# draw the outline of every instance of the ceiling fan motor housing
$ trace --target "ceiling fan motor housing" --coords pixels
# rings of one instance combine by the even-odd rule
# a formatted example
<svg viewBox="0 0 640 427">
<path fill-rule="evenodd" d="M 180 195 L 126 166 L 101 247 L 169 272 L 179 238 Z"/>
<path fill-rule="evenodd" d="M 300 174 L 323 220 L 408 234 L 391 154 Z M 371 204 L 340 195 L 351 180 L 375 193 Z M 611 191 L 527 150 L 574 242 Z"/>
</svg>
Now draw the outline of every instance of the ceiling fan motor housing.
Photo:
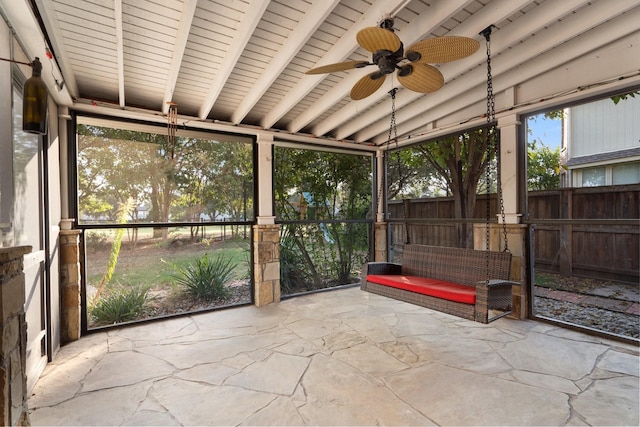
<svg viewBox="0 0 640 427">
<path fill-rule="evenodd" d="M 403 46 L 401 45 L 399 49 L 395 52 L 391 52 L 388 50 L 380 50 L 376 51 L 373 55 L 373 61 L 378 67 L 380 72 L 385 75 L 393 73 L 397 69 L 397 65 L 399 61 L 403 59 Z"/>
<path fill-rule="evenodd" d="M 386 29 L 392 32 L 394 32 L 393 25 L 394 27 L 394 19 L 392 18 L 386 18 L 380 22 L 379 27 L 382 28 Z"/>
</svg>

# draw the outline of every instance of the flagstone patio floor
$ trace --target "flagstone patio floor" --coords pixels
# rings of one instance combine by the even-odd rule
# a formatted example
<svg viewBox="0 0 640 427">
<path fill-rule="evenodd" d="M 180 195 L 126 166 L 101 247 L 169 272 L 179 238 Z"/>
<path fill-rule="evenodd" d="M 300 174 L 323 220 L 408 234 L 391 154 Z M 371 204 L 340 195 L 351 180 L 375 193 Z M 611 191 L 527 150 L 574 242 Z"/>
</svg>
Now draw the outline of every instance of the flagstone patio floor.
<svg viewBox="0 0 640 427">
<path fill-rule="evenodd" d="M 506 318 L 484 325 L 361 291 L 357 288 L 348 288 L 293 298 L 261 308 L 247 306 L 171 319 L 92 334 L 62 348 L 37 383 L 29 402 L 32 425 L 630 425 L 639 426 L 639 346 L 588 335 L 544 323 Z"/>
</svg>

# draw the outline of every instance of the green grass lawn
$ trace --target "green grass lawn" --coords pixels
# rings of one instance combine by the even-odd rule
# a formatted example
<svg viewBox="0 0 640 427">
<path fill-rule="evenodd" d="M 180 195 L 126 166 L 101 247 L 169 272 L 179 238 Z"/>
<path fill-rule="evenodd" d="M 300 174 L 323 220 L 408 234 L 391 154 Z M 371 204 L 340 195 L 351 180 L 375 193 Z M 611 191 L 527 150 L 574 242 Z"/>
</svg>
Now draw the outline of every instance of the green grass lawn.
<svg viewBox="0 0 640 427">
<path fill-rule="evenodd" d="M 184 267 L 206 254 L 211 257 L 221 253 L 230 258 L 235 266 L 234 272 L 237 279 L 248 278 L 250 271 L 248 261 L 249 254 L 247 241 L 229 240 L 213 244 L 194 244 L 176 248 L 166 248 L 150 245 L 130 248 L 125 245 L 121 249 L 113 276 L 107 288 L 115 286 L 140 286 L 152 288 L 161 287 L 172 287 L 175 281 L 176 267 Z M 104 273 L 109 255 L 109 250 L 104 250 L 99 252 L 87 255 L 87 273 L 88 283 L 94 287 L 98 287 Z"/>
<path fill-rule="evenodd" d="M 199 309 L 201 305 L 199 299 L 187 294 L 187 286 L 178 284 L 179 269 L 194 264 L 206 254 L 210 260 L 221 254 L 230 260 L 234 274 L 233 280 L 241 280 L 250 278 L 249 251 L 249 240 L 243 240 L 238 238 L 214 241 L 192 241 L 188 238 L 159 240 L 149 239 L 141 240 L 139 234 L 137 243 L 123 242 L 112 278 L 102 289 L 99 300 L 94 298 L 104 275 L 111 252 L 111 244 L 105 244 L 88 250 L 86 271 L 88 284 L 89 322 L 90 327 L 165 315 Z M 250 295 L 246 294 L 245 299 L 250 301 Z M 217 302 L 224 305 L 226 300 Z"/>
</svg>

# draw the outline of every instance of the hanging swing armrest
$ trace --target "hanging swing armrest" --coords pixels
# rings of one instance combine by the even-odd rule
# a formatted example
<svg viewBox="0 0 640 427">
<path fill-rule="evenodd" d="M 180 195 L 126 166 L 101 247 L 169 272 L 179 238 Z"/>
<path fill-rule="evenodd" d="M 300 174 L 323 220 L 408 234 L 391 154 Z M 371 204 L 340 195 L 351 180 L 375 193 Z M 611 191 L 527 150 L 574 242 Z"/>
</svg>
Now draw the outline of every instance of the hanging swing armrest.
<svg viewBox="0 0 640 427">
<path fill-rule="evenodd" d="M 397 275 L 401 274 L 402 267 L 401 264 L 385 262 L 371 262 L 365 264 L 362 269 L 362 277 L 366 280 L 366 276 L 370 274 L 383 275 Z"/>
<path fill-rule="evenodd" d="M 490 289 L 491 288 L 509 285 L 510 286 L 520 286 L 520 283 L 515 281 L 499 279 L 492 279 L 487 282 L 486 280 L 482 280 L 477 282 L 477 287 L 484 286 Z"/>
<path fill-rule="evenodd" d="M 520 286 L 519 282 L 507 280 L 499 280 L 478 281 L 476 285 L 476 313 L 487 317 L 488 310 L 493 309 L 502 310 L 510 312 L 512 303 L 512 286 Z M 475 319 L 486 324 L 487 320 Z"/>
<path fill-rule="evenodd" d="M 367 276 L 375 274 L 376 275 L 400 275 L 402 270 L 401 264 L 385 262 L 370 262 L 364 264 L 361 271 L 361 289 L 367 290 Z"/>
</svg>

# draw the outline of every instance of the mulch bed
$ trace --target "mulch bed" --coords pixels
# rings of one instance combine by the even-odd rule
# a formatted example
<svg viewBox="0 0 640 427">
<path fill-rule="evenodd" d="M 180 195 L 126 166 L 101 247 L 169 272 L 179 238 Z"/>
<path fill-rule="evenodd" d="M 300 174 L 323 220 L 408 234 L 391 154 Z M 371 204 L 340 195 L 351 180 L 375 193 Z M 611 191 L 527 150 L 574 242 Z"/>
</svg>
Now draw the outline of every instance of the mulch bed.
<svg viewBox="0 0 640 427">
<path fill-rule="evenodd" d="M 536 315 L 562 321 L 568 323 L 634 339 L 640 338 L 640 287 L 636 284 L 632 284 L 584 278 L 562 276 L 556 274 L 540 273 L 534 291 L 534 309 Z"/>
</svg>

